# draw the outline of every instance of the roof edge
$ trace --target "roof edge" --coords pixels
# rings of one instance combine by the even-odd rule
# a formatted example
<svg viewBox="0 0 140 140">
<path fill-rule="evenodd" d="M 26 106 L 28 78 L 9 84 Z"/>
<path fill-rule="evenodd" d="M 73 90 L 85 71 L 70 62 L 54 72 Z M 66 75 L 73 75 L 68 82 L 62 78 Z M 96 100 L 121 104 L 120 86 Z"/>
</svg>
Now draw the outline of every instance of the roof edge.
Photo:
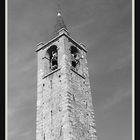
<svg viewBox="0 0 140 140">
<path fill-rule="evenodd" d="M 46 47 L 58 39 L 63 36 L 65 36 L 73 43 L 80 49 L 81 49 L 87 53 L 87 50 L 84 48 L 83 47 L 80 43 L 77 42 L 68 35 L 66 33 L 62 33 L 62 34 L 57 36 L 45 44 L 42 43 L 42 42 L 37 45 L 37 47 L 36 52 L 37 52 Z"/>
</svg>

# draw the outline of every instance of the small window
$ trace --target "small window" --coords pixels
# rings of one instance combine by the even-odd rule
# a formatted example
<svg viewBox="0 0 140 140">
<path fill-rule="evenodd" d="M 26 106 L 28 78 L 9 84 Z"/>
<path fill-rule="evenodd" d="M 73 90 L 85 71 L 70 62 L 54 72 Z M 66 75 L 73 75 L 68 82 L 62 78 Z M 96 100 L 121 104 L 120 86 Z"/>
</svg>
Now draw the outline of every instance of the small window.
<svg viewBox="0 0 140 140">
<path fill-rule="evenodd" d="M 73 68 L 77 69 L 80 64 L 79 57 L 79 52 L 77 48 L 73 46 L 72 45 L 70 49 L 71 51 L 71 64 Z"/>
<path fill-rule="evenodd" d="M 44 140 L 45 140 L 45 133 L 44 135 Z"/>
<path fill-rule="evenodd" d="M 48 55 L 49 54 L 50 68 L 52 70 L 54 70 L 58 68 L 58 57 L 57 46 L 54 45 L 50 47 L 47 51 Z"/>
</svg>

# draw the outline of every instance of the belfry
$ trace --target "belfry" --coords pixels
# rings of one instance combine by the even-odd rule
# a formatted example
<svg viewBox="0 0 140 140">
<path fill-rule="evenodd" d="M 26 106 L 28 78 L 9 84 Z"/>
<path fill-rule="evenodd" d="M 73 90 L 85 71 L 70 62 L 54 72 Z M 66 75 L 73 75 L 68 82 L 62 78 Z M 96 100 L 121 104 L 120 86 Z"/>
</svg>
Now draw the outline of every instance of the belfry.
<svg viewBox="0 0 140 140">
<path fill-rule="evenodd" d="M 38 45 L 36 50 L 37 54 L 37 99 L 36 129 L 36 140 L 97 140 L 95 125 L 94 114 L 94 109 L 93 109 L 91 93 L 90 86 L 88 70 L 86 57 L 87 51 L 85 45 L 77 43 L 74 39 L 71 38 L 68 31 L 60 12 L 58 12 L 57 17 L 57 21 L 55 26 L 54 35 L 53 39 L 45 44 L 41 43 Z"/>
</svg>

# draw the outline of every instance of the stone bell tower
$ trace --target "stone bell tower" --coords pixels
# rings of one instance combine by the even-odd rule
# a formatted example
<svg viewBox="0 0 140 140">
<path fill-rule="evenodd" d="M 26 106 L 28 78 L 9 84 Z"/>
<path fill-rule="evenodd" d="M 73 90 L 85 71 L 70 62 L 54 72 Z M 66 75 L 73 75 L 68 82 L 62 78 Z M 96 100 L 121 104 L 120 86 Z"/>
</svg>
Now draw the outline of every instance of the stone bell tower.
<svg viewBox="0 0 140 140">
<path fill-rule="evenodd" d="M 96 132 L 95 127 L 94 112 L 92 102 L 89 79 L 87 63 L 86 57 L 87 51 L 85 46 L 76 42 L 75 40 L 71 38 L 64 23 L 63 19 L 60 12 L 58 12 L 57 17 L 57 22 L 55 28 L 54 34 L 54 38 L 45 44 L 41 43 L 37 46 L 37 51 L 36 49 L 38 60 L 38 64 L 37 89 L 37 105 L 36 128 L 36 140 L 97 140 Z"/>
</svg>

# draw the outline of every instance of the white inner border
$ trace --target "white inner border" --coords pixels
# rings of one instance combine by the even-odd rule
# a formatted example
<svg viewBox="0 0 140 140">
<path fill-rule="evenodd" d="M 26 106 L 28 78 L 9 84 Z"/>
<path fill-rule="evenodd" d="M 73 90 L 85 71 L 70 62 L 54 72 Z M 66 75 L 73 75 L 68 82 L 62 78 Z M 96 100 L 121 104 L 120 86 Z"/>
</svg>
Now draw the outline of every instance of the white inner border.
<svg viewBox="0 0 140 140">
<path fill-rule="evenodd" d="M 8 88 L 8 72 L 7 74 L 8 68 L 8 54 L 7 56 L 8 52 L 8 13 L 7 15 L 8 11 L 8 0 L 5 0 L 5 140 L 8 140 L 8 132 L 7 134 L 8 128 L 8 101 L 7 97 L 8 93 L 7 94 Z M 135 82 L 135 57 L 134 59 L 135 53 L 135 46 L 134 48 L 135 44 L 134 39 L 135 37 L 134 32 L 135 34 L 134 28 L 135 30 L 135 12 L 134 5 L 135 7 L 135 2 L 136 1 L 132 0 L 132 140 L 136 139 L 135 138 L 135 133 L 134 135 L 135 130 L 135 126 L 134 128 L 135 122 L 135 104 L 134 106 L 135 100 L 134 101 L 135 97 L 135 91 L 134 93 L 135 86 L 134 88 Z"/>
</svg>

